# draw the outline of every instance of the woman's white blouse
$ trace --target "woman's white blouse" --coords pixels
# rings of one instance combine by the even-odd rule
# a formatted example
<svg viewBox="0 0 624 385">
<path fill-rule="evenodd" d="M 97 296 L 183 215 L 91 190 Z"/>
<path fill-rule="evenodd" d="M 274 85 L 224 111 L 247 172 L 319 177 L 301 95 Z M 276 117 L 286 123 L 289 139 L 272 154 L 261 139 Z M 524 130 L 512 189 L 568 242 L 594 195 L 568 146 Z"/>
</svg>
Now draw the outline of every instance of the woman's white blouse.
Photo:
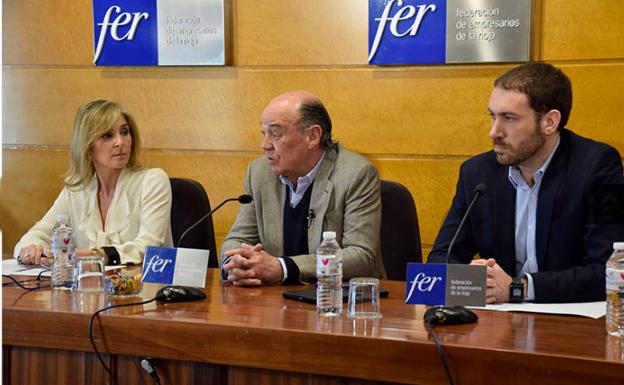
<svg viewBox="0 0 624 385">
<path fill-rule="evenodd" d="M 51 230 L 56 221 L 56 216 L 60 214 L 69 215 L 74 231 L 73 235 L 76 248 L 99 248 L 105 246 L 111 246 L 117 249 L 122 264 L 132 263 L 137 264 L 142 262 L 146 246 L 172 246 L 170 216 L 172 196 L 169 178 L 161 168 L 132 170 L 124 169 L 119 177 L 111 203 L 107 213 L 107 217 L 103 228 L 97 197 L 97 179 L 95 174 L 90 184 L 85 189 L 75 190 L 65 187 L 45 216 L 30 229 L 20 240 L 15 247 L 13 256 L 17 257 L 21 249 L 32 244 L 50 247 L 51 237 Z"/>
</svg>

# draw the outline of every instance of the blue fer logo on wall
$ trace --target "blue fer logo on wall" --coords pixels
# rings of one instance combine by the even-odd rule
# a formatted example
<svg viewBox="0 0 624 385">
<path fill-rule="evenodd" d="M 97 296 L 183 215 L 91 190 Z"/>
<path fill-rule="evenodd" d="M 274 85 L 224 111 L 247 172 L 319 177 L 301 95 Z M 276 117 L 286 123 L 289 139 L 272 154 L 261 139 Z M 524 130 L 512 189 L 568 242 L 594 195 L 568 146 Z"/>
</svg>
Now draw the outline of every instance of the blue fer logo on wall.
<svg viewBox="0 0 624 385">
<path fill-rule="evenodd" d="M 446 0 L 369 0 L 369 52 L 368 63 L 373 64 L 422 64 L 445 63 L 446 11 Z"/>
<path fill-rule="evenodd" d="M 368 63 L 373 64 L 430 64 L 453 63 L 495 62 L 528 61 L 530 51 L 531 0 L 369 0 L 369 10 Z"/>
<path fill-rule="evenodd" d="M 129 1 L 109 0 L 93 0 L 95 50 L 93 63 L 99 65 L 158 65 L 157 17 L 156 10 L 156 0 Z"/>
<path fill-rule="evenodd" d="M 93 0 L 94 32 L 94 52 L 93 63 L 99 66 L 143 66 L 166 65 L 225 65 L 225 25 L 224 0 Z"/>
</svg>

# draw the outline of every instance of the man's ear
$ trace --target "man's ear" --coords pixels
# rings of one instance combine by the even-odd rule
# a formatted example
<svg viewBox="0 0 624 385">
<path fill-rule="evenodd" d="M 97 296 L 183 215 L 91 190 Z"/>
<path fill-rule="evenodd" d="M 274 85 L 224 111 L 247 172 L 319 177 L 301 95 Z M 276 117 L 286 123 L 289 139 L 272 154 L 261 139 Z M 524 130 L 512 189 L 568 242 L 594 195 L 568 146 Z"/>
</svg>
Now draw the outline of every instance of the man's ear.
<svg viewBox="0 0 624 385">
<path fill-rule="evenodd" d="M 308 128 L 308 134 L 307 138 L 308 142 L 308 147 L 311 148 L 317 147 L 320 145 L 322 133 L 322 128 L 317 124 L 313 125 Z"/>
<path fill-rule="evenodd" d="M 543 114 L 540 120 L 540 127 L 543 134 L 548 136 L 553 134 L 557 132 L 557 129 L 561 120 L 561 111 L 553 109 Z"/>
</svg>

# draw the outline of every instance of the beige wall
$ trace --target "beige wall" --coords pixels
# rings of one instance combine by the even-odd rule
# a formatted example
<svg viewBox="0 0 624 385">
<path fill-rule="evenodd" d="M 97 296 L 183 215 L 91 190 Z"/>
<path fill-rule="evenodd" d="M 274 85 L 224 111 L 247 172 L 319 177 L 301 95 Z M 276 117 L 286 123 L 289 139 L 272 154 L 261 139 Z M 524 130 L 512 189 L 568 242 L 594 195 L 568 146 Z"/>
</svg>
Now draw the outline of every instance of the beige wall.
<svg viewBox="0 0 624 385">
<path fill-rule="evenodd" d="M 195 178 L 204 185 L 213 203 L 240 193 L 246 163 L 260 154 L 258 117 L 264 105 L 276 94 L 293 89 L 308 89 L 323 98 L 333 118 L 337 140 L 364 154 L 377 165 L 383 178 L 400 181 L 412 192 L 418 208 L 424 252 L 429 250 L 452 197 L 460 163 L 470 156 L 489 149 L 487 101 L 493 80 L 512 64 L 377 67 L 366 65 L 367 0 L 232 0 L 232 67 L 119 68 L 92 67 L 93 36 L 90 0 L 4 0 L 3 5 L 3 133 L 4 175 L 0 187 L 0 225 L 4 235 L 3 252 L 9 252 L 17 240 L 48 208 L 61 188 L 62 174 L 67 166 L 71 121 L 77 106 L 94 98 L 109 98 L 125 104 L 138 120 L 144 139 L 143 163 L 164 168 L 170 176 Z M 575 100 L 569 127 L 580 134 L 611 143 L 624 154 L 624 123 L 617 112 L 624 107 L 624 45 L 622 25 L 624 10 L 621 0 L 536 0 L 532 59 L 549 61 L 562 68 L 572 78 Z M 237 206 L 227 206 L 214 217 L 219 245 L 236 215 Z"/>
</svg>

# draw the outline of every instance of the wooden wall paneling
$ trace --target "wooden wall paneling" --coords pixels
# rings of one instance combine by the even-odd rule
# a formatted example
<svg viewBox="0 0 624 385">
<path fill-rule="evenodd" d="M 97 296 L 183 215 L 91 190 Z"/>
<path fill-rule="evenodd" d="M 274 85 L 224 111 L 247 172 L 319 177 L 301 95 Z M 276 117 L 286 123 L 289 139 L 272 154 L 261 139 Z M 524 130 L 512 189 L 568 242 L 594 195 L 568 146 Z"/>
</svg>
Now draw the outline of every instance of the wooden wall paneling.
<svg viewBox="0 0 624 385">
<path fill-rule="evenodd" d="M 11 359 L 12 347 L 7 345 L 2 345 L 2 384 L 10 384 L 11 372 Z"/>
<path fill-rule="evenodd" d="M 93 58 L 93 29 L 92 2 L 88 0 L 61 0 L 49 1 L 27 0 L 4 0 L 2 4 L 3 52 L 3 65 L 91 65 Z"/>
<path fill-rule="evenodd" d="M 207 73 L 150 69 L 140 73 L 136 70 L 71 71 L 33 68 L 23 69 L 5 69 L 5 87 L 14 90 L 12 97 L 3 99 L 5 144 L 33 144 L 67 146 L 71 135 L 71 124 L 76 108 L 86 101 L 101 97 L 117 100 L 126 105 L 139 122 L 145 148 L 244 151 L 258 152 L 260 140 L 259 117 L 264 105 L 278 93 L 295 88 L 307 88 L 318 94 L 325 102 L 333 118 L 335 137 L 347 146 L 365 154 L 471 155 L 490 149 L 487 104 L 494 79 L 511 66 L 450 66 L 433 69 L 417 67 L 406 69 L 368 69 L 356 71 L 337 69 L 266 71 L 228 69 L 212 70 Z M 624 104 L 624 96 L 620 91 L 624 85 L 624 65 L 619 63 L 560 65 L 572 78 L 576 98 L 570 126 L 580 121 L 578 132 L 607 142 L 620 136 L 624 124 L 607 113 Z M 595 136 L 584 121 L 601 128 Z M 624 153 L 624 142 L 617 147 Z"/>
<path fill-rule="evenodd" d="M 391 383 L 385 382 L 371 381 L 319 375 L 301 373 L 270 371 L 271 370 L 239 367 L 228 367 L 228 385 L 271 385 L 275 384 L 286 385 L 391 385 Z M 312 364 L 315 365 L 323 365 L 322 359 Z"/>
<path fill-rule="evenodd" d="M 543 18 L 542 60 L 552 61 L 569 60 L 578 61 L 587 60 L 624 59 L 624 42 L 622 38 L 622 21 L 624 17 L 624 7 L 621 0 L 580 1 L 558 0 L 544 0 L 543 4 L 544 20 Z"/>
<path fill-rule="evenodd" d="M 596 140 L 605 142 L 613 146 L 624 156 L 624 122 L 616 117 L 618 112 L 624 105 L 624 95 L 621 91 L 624 87 L 624 62 L 616 63 L 601 63 L 566 65 L 560 65 L 571 81 L 573 90 L 573 105 L 568 127 L 575 132 Z"/>
<path fill-rule="evenodd" d="M 225 385 L 227 380 L 227 367 L 221 366 L 189 361 L 183 361 L 167 360 L 151 358 L 162 385 L 176 385 L 180 384 L 191 385 Z M 140 366 L 140 360 L 145 357 L 121 356 L 116 356 L 116 368 L 119 385 L 150 385 L 154 384 L 154 380 Z"/>
<path fill-rule="evenodd" d="M 103 385 L 107 384 L 107 374 L 100 365 L 94 354 L 72 351 L 12 346 L 10 363 L 11 385 L 22 385 L 40 384 L 59 385 L 70 384 Z"/>
<path fill-rule="evenodd" d="M 261 1 L 244 1 L 238 0 L 236 4 L 235 38 L 237 42 L 235 46 L 236 65 L 333 65 L 366 64 L 368 52 L 368 1 L 352 0 L 281 1 L 277 0 Z"/>
<path fill-rule="evenodd" d="M 271 385 L 275 384 L 286 385 L 310 385 L 314 383 L 313 378 L 318 376 L 309 374 L 271 371 L 262 369 L 247 368 L 241 367 L 228 367 L 228 385 Z M 333 379 L 323 376 L 324 384 L 331 385 L 342 385 L 344 382 L 338 379 Z M 319 361 L 316 365 L 323 365 Z"/>
<path fill-rule="evenodd" d="M 92 99 L 106 98 L 120 101 L 135 115 L 143 136 L 143 144 L 148 148 L 245 151 L 260 151 L 259 117 L 266 104 L 279 93 L 298 88 L 309 89 L 323 99 L 333 119 L 335 137 L 349 147 L 363 153 L 418 154 L 472 154 L 488 148 L 487 129 L 489 118 L 486 107 L 493 79 L 509 66 L 476 68 L 456 67 L 393 69 L 367 69 L 352 71 L 347 69 L 285 70 L 216 69 L 205 72 L 189 69 L 172 70 L 164 69 L 76 70 L 28 68 L 5 68 L 5 87 L 14 90 L 12 97 L 3 99 L 5 138 L 7 144 L 39 144 L 64 146 L 69 143 L 73 116 L 78 106 Z M 462 137 L 461 141 L 447 140 L 458 135 Z M 431 93 L 438 95 L 437 99 L 431 99 Z"/>
<path fill-rule="evenodd" d="M 64 150 L 3 149 L 3 176 L 0 180 L 0 227 L 3 233 L 3 253 L 13 253 L 13 249 L 20 237 L 46 213 L 62 189 L 63 180 L 62 175 L 67 170 L 68 162 L 68 152 Z"/>
<path fill-rule="evenodd" d="M 542 60 L 542 37 L 544 33 L 543 23 L 544 25 L 544 0 L 532 0 L 531 5 L 531 19 L 532 17 L 531 26 L 530 49 L 530 60 L 536 61 L 538 60 Z"/>
<path fill-rule="evenodd" d="M 230 0 L 233 6 L 232 19 L 232 52 L 234 65 L 286 65 L 290 66 L 313 65 L 365 65 L 367 58 L 368 19 L 367 1 L 358 0 L 342 0 L 292 1 L 274 0 L 256 1 Z M 77 65 L 90 66 L 93 58 L 93 22 L 90 1 L 33 1 L 9 0 L 3 2 L 3 28 L 12 34 L 3 34 L 4 65 Z M 624 17 L 624 10 L 620 0 L 605 0 L 586 2 L 563 0 L 534 0 L 534 15 L 539 16 L 537 28 L 543 31 L 538 55 L 533 57 L 548 60 L 624 59 L 624 45 L 620 38 L 621 30 L 619 21 Z"/>
</svg>

